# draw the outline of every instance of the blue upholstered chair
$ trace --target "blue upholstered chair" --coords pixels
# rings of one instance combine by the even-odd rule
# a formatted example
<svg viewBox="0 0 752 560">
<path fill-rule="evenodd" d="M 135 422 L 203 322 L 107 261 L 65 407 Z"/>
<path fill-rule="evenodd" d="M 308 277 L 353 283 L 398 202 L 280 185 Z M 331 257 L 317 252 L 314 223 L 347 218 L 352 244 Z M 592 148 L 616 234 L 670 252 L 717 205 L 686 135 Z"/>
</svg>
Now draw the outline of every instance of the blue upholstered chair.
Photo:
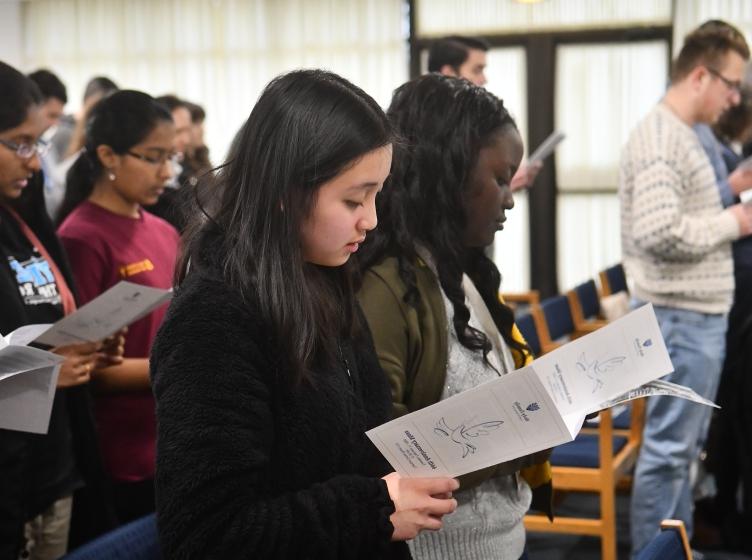
<svg viewBox="0 0 752 560">
<path fill-rule="evenodd" d="M 544 354 L 553 350 L 579 335 L 576 331 L 567 296 L 563 295 L 557 295 L 543 300 L 537 308 L 531 311 L 535 319 L 542 350 Z"/>
<path fill-rule="evenodd" d="M 536 357 L 541 355 L 541 346 L 539 337 L 537 332 L 534 318 L 532 313 L 526 313 L 515 317 L 515 322 L 522 335 L 533 353 Z"/>
<path fill-rule="evenodd" d="M 64 556 L 62 560 L 161 560 L 156 523 L 156 515 L 152 514 L 136 520 L 107 533 Z"/>
<path fill-rule="evenodd" d="M 595 519 L 556 516 L 552 523 L 543 515 L 526 515 L 525 524 L 528 531 L 551 532 L 596 536 L 601 537 L 601 559 L 606 560 L 616 560 L 616 525 L 615 494 L 617 488 L 629 488 L 631 481 L 631 471 L 637 458 L 642 437 L 642 429 L 644 422 L 644 400 L 633 401 L 630 417 L 631 423 L 628 430 L 614 432 L 611 409 L 599 413 L 599 421 L 595 430 L 584 430 L 571 442 L 555 448 L 551 457 L 553 485 L 556 492 L 590 492 L 599 494 L 600 508 L 600 517 Z"/>
<path fill-rule="evenodd" d="M 607 296 L 622 291 L 629 292 L 625 272 L 622 264 L 620 263 L 607 268 L 599 272 L 599 278 L 601 286 L 601 296 Z"/>
<path fill-rule="evenodd" d="M 518 292 L 502 292 L 500 296 L 503 302 L 512 309 L 517 314 L 521 315 L 525 313 L 529 313 L 531 306 L 539 304 L 540 300 L 540 295 L 538 290 L 528 290 L 530 291 Z"/>
<path fill-rule="evenodd" d="M 608 323 L 600 317 L 600 300 L 595 281 L 591 279 L 579 285 L 566 293 L 575 329 L 578 334 L 586 334 L 594 331 Z"/>
<path fill-rule="evenodd" d="M 683 521 L 677 520 L 664 520 L 661 524 L 661 532 L 637 555 L 637 560 L 692 560 L 692 555 Z"/>
</svg>

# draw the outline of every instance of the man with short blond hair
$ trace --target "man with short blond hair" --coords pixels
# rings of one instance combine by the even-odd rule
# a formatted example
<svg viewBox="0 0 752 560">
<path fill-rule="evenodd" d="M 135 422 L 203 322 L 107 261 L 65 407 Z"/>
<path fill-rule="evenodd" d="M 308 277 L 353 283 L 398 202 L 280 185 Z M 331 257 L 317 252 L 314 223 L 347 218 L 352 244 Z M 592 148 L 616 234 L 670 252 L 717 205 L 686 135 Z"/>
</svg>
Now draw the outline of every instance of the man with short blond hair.
<svg viewBox="0 0 752 560">
<path fill-rule="evenodd" d="M 739 103 L 739 87 L 750 52 L 740 31 L 723 22 L 709 22 L 688 35 L 674 64 L 669 88 L 663 99 L 645 116 L 632 132 L 622 154 L 619 184 L 624 265 L 633 282 L 633 294 L 638 302 L 652 302 L 675 369 L 666 379 L 690 387 L 707 398 L 715 398 L 724 354 L 727 317 L 734 293 L 734 283 L 731 241 L 752 233 L 752 209 L 739 203 L 724 209 L 717 189 L 713 169 L 691 126 L 700 123 L 714 123 L 728 107 Z M 689 467 L 697 458 L 710 411 L 686 400 L 652 396 L 648 401 L 643 443 L 634 476 L 631 519 L 633 554 L 637 555 L 658 531 L 661 519 L 679 518 L 692 530 L 692 500 Z"/>
</svg>

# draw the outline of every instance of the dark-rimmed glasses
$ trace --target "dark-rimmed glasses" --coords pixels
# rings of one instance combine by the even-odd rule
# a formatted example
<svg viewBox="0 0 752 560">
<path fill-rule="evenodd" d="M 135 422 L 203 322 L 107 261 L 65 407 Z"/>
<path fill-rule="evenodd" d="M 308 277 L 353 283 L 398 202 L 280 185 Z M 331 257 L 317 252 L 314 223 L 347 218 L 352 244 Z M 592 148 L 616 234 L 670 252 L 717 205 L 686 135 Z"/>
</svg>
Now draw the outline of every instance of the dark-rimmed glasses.
<svg viewBox="0 0 752 560">
<path fill-rule="evenodd" d="M 722 75 L 719 71 L 714 69 L 710 67 L 706 67 L 709 73 L 721 80 L 728 89 L 740 93 L 741 87 L 742 85 L 740 81 L 731 80 Z"/>
</svg>

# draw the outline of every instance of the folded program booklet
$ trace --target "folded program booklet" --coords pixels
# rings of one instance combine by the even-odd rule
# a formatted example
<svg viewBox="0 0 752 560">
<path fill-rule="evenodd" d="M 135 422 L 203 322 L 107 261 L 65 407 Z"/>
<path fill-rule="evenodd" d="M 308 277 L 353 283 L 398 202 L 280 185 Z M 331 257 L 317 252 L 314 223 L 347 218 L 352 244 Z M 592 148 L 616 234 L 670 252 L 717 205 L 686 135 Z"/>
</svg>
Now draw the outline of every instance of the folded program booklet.
<svg viewBox="0 0 752 560">
<path fill-rule="evenodd" d="M 441 476 L 458 476 L 572 441 L 580 430 L 586 414 L 638 397 L 656 394 L 687 398 L 706 405 L 714 405 L 687 388 L 657 380 L 673 370 L 652 306 L 648 304 L 586 336 L 579 338 L 536 360 L 530 365 L 425 408 L 406 415 L 366 432 L 368 436 L 397 472 L 406 477 Z"/>
<path fill-rule="evenodd" d="M 0 428 L 38 433 L 47 432 L 62 357 L 40 349 L 14 345 L 9 342 L 8 337 L 0 337 Z"/>
<path fill-rule="evenodd" d="M 170 299 L 173 291 L 121 281 L 71 314 L 45 329 L 43 325 L 31 325 L 13 332 L 16 337 L 21 335 L 20 331 L 24 329 L 25 334 L 34 333 L 26 337 L 31 342 L 52 347 L 104 339 L 143 317 Z"/>
<path fill-rule="evenodd" d="M 122 281 L 117 284 L 73 313 L 54 324 L 38 324 L 26 325 L 0 338 L 0 428 L 39 433 L 47 432 L 62 357 L 38 348 L 27 346 L 31 344 L 53 347 L 104 339 L 149 313 L 171 298 L 172 290 L 164 290 Z"/>
</svg>

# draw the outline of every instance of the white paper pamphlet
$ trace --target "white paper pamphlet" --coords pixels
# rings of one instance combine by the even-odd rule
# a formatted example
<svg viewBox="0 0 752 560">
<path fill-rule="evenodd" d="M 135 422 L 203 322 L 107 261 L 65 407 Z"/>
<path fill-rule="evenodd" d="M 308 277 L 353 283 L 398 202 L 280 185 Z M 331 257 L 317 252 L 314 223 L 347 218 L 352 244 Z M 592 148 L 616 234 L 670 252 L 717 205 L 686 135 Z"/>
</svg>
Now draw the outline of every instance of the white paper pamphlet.
<svg viewBox="0 0 752 560">
<path fill-rule="evenodd" d="M 104 339 L 143 317 L 170 299 L 173 291 L 145 286 L 125 281 L 121 281 L 71 314 L 62 319 L 31 340 L 36 343 L 53 347 L 86 342 L 92 342 Z"/>
<path fill-rule="evenodd" d="M 752 156 L 748 156 L 745 158 L 737 164 L 736 168 L 739 169 L 746 170 L 750 168 L 752 168 Z"/>
<path fill-rule="evenodd" d="M 64 360 L 61 356 L 27 345 L 31 343 L 53 347 L 102 340 L 143 317 L 170 299 L 173 292 L 122 281 L 73 313 L 54 324 L 37 324 L 20 327 L 0 340 L 0 428 L 39 433 L 47 432 L 60 366 Z"/>
<path fill-rule="evenodd" d="M 565 139 L 566 135 L 560 131 L 554 131 L 548 136 L 528 158 L 528 163 L 545 160 L 550 155 L 551 155 L 558 144 Z"/>
<path fill-rule="evenodd" d="M 9 337 L 0 338 L 0 428 L 38 433 L 43 434 L 47 432 L 62 357 L 40 349 L 9 343 Z"/>
<path fill-rule="evenodd" d="M 655 380 L 674 371 L 652 307 L 648 304 L 584 337 L 579 338 L 536 360 L 528 366 L 372 429 L 365 433 L 400 475 L 408 477 L 437 476 L 458 476 L 572 441 L 580 430 L 586 414 L 601 409 L 613 399 L 624 398 L 626 392 L 634 398 L 646 394 L 668 394 L 710 404 L 687 388 Z"/>
</svg>

